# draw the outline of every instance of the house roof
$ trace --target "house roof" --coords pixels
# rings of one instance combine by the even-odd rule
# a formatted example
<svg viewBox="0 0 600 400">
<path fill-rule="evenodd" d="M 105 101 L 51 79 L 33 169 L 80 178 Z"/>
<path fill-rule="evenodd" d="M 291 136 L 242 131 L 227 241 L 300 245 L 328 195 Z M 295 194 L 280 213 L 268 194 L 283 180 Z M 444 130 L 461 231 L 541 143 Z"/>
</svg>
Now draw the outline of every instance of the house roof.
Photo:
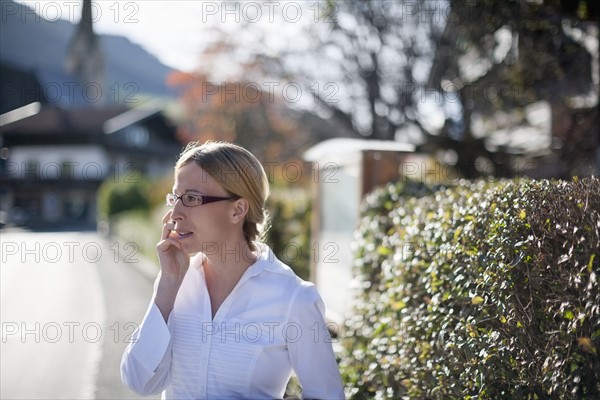
<svg viewBox="0 0 600 400">
<path fill-rule="evenodd" d="M 57 135 L 73 134 L 91 136 L 100 135 L 104 135 L 103 125 L 106 121 L 124 113 L 129 109 L 125 106 L 120 105 L 101 108 L 83 108 L 65 109 L 52 105 L 45 105 L 40 107 L 38 113 L 26 115 L 21 119 L 10 121 L 6 121 L 6 115 L 10 113 L 2 114 L 1 122 L 3 120 L 8 123 L 0 123 L 0 134 Z"/>
<path fill-rule="evenodd" d="M 130 109 L 107 120 L 103 124 L 103 131 L 107 134 L 111 134 L 120 130 L 126 127 L 142 121 L 156 114 L 161 112 L 162 108 L 156 104 L 152 104 L 147 107 L 141 107 Z"/>
<path fill-rule="evenodd" d="M 1 58 L 0 63 L 0 75 L 2 78 L 2 84 L 0 90 L 2 97 L 2 101 L 0 101 L 0 115 L 21 107 L 35 102 L 44 103 L 48 102 L 43 89 L 33 70 L 21 68 Z"/>
<path fill-rule="evenodd" d="M 117 152 L 126 152 L 147 155 L 164 155 L 169 156 L 180 153 L 181 145 L 175 136 L 175 128 L 163 113 L 159 104 L 151 103 L 132 109 L 122 105 L 114 105 L 102 108 L 76 108 L 64 109 L 53 104 L 43 105 L 33 103 L 19 109 L 0 115 L 0 144 L 4 147 L 38 145 L 65 145 L 88 144 L 102 145 Z M 128 129 L 135 126 L 143 127 L 140 129 Z"/>
<path fill-rule="evenodd" d="M 405 152 L 415 152 L 415 146 L 411 144 L 394 141 L 372 140 L 348 138 L 334 138 L 318 143 L 306 151 L 303 156 L 304 160 L 311 162 L 318 161 L 325 161 L 339 157 L 345 157 L 349 155 L 365 151 L 382 151 Z"/>
</svg>

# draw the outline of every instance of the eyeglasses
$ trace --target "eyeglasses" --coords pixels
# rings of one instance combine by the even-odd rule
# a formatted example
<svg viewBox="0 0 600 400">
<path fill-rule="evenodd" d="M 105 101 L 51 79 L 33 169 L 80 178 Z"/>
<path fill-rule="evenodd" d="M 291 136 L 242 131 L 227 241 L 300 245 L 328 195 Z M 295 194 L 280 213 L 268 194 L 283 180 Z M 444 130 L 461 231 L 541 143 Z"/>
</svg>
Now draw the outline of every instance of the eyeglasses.
<svg viewBox="0 0 600 400">
<path fill-rule="evenodd" d="M 187 193 L 180 196 L 170 193 L 166 195 L 166 205 L 169 207 L 174 207 L 177 202 L 180 198 L 184 206 L 189 207 L 194 207 L 215 202 L 226 200 L 232 200 L 237 198 L 235 197 L 226 197 L 208 196 L 191 194 Z"/>
</svg>

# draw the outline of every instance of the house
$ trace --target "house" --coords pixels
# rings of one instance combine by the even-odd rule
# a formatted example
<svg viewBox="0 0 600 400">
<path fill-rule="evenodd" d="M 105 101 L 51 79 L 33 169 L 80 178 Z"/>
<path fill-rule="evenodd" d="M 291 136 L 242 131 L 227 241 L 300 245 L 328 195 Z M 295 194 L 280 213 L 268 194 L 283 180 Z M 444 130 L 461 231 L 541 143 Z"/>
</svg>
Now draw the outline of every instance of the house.
<svg viewBox="0 0 600 400">
<path fill-rule="evenodd" d="M 53 104 L 41 104 L 36 102 L 0 115 L 1 171 L 3 188 L 0 194 L 1 210 L 5 212 L 10 222 L 37 227 L 51 228 L 61 226 L 95 228 L 97 211 L 96 196 L 100 184 L 107 179 L 128 183 L 133 183 L 139 177 L 138 172 L 151 176 L 156 176 L 171 168 L 181 147 L 175 136 L 175 129 L 157 105 L 151 105 L 130 109 L 123 105 L 98 108 L 94 107 L 65 109 Z"/>
<path fill-rule="evenodd" d="M 155 102 L 142 102 L 141 98 L 168 99 L 172 94 L 166 88 L 166 76 L 172 71 L 153 56 L 124 38 L 108 35 L 95 35 L 92 24 L 92 0 L 84 0 L 81 18 L 77 26 L 67 21 L 50 21 L 21 18 L 22 15 L 36 15 L 28 5 L 1 0 L 3 10 L 9 11 L 2 19 L 0 66 L 2 77 L 0 88 L 0 171 L 2 179 L 0 190 L 0 219 L 14 224 L 53 229 L 60 227 L 79 228 L 95 228 L 97 211 L 96 196 L 101 183 L 107 180 L 134 184 L 140 173 L 151 177 L 159 175 L 171 169 L 182 146 L 176 138 L 176 129 L 162 111 L 162 104 Z"/>
</svg>

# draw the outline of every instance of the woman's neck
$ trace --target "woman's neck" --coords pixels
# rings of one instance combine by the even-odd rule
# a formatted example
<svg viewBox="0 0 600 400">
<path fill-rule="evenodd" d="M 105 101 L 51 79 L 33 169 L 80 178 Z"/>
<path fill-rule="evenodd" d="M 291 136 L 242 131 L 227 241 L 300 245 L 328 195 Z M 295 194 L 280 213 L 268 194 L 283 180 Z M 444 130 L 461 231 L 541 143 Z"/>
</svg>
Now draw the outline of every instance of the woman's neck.
<svg viewBox="0 0 600 400">
<path fill-rule="evenodd" d="M 221 281 L 237 281 L 250 266 L 256 262 L 257 258 L 257 254 L 251 250 L 246 241 L 236 242 L 225 242 L 218 246 L 214 244 L 206 247 L 204 254 L 203 266 L 205 273 L 212 278 Z"/>
<path fill-rule="evenodd" d="M 241 246 L 242 251 L 217 253 L 217 254 L 206 255 L 202 265 L 204 270 L 205 280 L 211 302 L 212 317 L 214 318 L 221 305 L 233 290 L 249 267 L 256 262 L 257 257 L 246 244 L 246 246 Z M 232 249 L 236 247 L 229 247 Z"/>
</svg>

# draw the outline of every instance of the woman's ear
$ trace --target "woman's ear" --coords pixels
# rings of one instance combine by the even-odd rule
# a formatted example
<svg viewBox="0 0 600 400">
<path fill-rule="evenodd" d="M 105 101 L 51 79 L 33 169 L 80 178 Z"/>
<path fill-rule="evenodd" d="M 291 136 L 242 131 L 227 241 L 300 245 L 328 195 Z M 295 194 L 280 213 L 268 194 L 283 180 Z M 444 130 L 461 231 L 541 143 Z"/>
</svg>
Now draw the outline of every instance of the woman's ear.
<svg viewBox="0 0 600 400">
<path fill-rule="evenodd" d="M 238 198 L 240 199 L 235 200 L 233 210 L 232 218 L 234 223 L 238 223 L 244 221 L 249 209 L 249 204 L 247 200 L 243 198 Z"/>
</svg>

